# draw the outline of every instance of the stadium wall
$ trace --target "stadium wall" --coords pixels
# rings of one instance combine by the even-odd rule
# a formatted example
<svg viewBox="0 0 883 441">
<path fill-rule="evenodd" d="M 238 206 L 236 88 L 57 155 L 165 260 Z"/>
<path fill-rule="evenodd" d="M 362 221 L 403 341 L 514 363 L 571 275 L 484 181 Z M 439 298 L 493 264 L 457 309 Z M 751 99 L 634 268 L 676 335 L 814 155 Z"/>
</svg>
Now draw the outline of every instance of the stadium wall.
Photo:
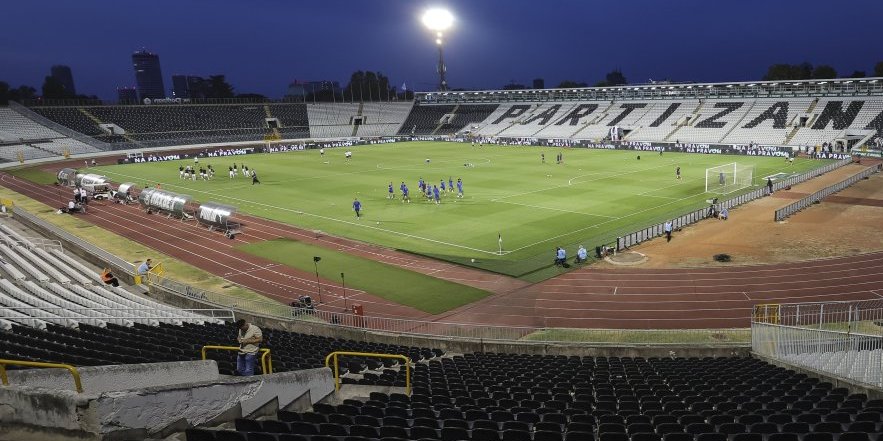
<svg viewBox="0 0 883 441">
<path fill-rule="evenodd" d="M 30 386 L 10 386 L 0 388 L 0 421 L 4 421 L 0 439 L 29 440 L 111 440 L 163 438 L 190 427 L 206 424 L 216 425 L 232 421 L 236 418 L 261 416 L 306 400 L 314 404 L 334 391 L 334 382 L 330 368 L 320 368 L 249 377 L 219 377 L 216 362 L 208 361 L 94 367 L 81 369 L 85 376 L 92 377 L 96 386 L 102 379 L 150 377 L 162 383 L 158 376 L 165 364 L 170 369 L 182 369 L 190 372 L 173 376 L 164 384 L 144 387 L 127 387 L 114 381 L 106 382 L 111 390 L 93 391 L 86 385 L 83 394 L 64 389 L 56 390 Z M 32 379 L 42 376 L 46 385 L 55 382 L 50 379 L 57 372 L 31 374 Z M 192 370 L 183 365 L 194 363 L 204 365 Z M 68 383 L 71 376 L 64 371 Z M 174 380 L 190 380 L 179 383 Z"/>
</svg>

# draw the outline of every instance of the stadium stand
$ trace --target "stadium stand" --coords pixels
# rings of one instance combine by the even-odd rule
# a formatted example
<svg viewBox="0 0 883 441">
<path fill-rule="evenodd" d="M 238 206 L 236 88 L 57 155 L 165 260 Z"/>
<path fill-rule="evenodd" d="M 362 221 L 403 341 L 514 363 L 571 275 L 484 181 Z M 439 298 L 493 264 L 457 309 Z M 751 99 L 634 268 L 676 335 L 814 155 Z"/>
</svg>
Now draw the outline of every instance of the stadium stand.
<svg viewBox="0 0 883 441">
<path fill-rule="evenodd" d="M 415 105 L 412 109 L 404 123 L 399 131 L 398 135 L 429 135 L 434 133 L 441 123 L 441 119 L 446 115 L 453 113 L 456 105 L 440 105 L 418 106 Z"/>
<path fill-rule="evenodd" d="M 121 143 L 134 141 L 154 145 L 166 145 L 234 141 L 261 141 L 270 131 L 267 118 L 277 118 L 280 124 L 279 131 L 287 138 L 303 138 L 309 136 L 307 113 L 304 104 L 287 104 L 197 105 L 114 106 L 66 107 L 33 107 L 35 112 L 60 124 L 108 143 Z M 119 128 L 124 133 L 117 133 L 105 128 L 108 124 Z"/>
<path fill-rule="evenodd" d="M 471 353 L 416 364 L 412 395 L 372 392 L 366 400 L 346 400 L 340 405 L 317 403 L 307 412 L 278 411 L 276 420 L 237 419 L 234 432 L 192 429 L 187 432 L 188 441 L 231 439 L 291 439 L 315 441 L 345 438 L 349 440 L 392 439 L 462 441 L 568 441 L 572 440 L 627 441 L 801 440 L 815 439 L 864 440 L 878 439 L 883 403 L 798 373 L 751 358 L 636 358 L 522 355 L 489 353 Z"/>
<path fill-rule="evenodd" d="M 44 158 L 62 155 L 66 152 L 72 154 L 91 152 L 97 152 L 95 148 L 76 140 L 66 137 L 62 134 L 41 125 L 31 120 L 9 108 L 0 108 L 0 160 L 12 161 Z"/>
<path fill-rule="evenodd" d="M 22 235 L 5 224 L 0 224 L 0 265 L 6 278 L 0 280 L 0 358 L 30 361 L 71 363 L 90 366 L 111 364 L 198 360 L 202 345 L 229 345 L 235 341 L 236 329 L 228 323 L 169 306 L 131 292 L 123 287 L 111 287 L 100 284 L 98 273 L 64 253 L 60 248 Z M 441 350 L 353 341 L 267 329 L 264 347 L 272 348 L 276 372 L 320 367 L 324 365 L 324 356 L 333 351 L 373 352 L 403 354 L 414 360 L 432 359 L 443 354 Z M 366 373 L 357 381 L 361 384 L 404 385 L 403 373 L 392 369 L 394 362 L 341 357 L 343 372 L 359 372 L 368 369 L 383 371 L 377 374 Z M 235 367 L 231 361 L 225 359 L 218 362 L 221 373 L 232 374 Z M 169 348 L 169 335 L 174 337 L 175 345 Z"/>
<path fill-rule="evenodd" d="M 340 104 L 321 103 L 317 104 L 311 104 L 306 107 L 309 118 L 309 128 L 311 137 L 322 138 L 330 138 L 349 137 L 353 135 L 353 131 L 352 118 L 358 115 L 360 106 L 359 104 Z"/>
</svg>

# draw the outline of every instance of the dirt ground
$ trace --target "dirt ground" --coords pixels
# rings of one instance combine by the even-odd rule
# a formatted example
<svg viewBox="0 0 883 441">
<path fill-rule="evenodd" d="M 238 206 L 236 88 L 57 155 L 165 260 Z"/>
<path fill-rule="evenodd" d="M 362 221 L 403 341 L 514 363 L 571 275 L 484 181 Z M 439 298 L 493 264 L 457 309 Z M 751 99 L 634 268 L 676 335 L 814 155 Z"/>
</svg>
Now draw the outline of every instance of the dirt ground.
<svg viewBox="0 0 883 441">
<path fill-rule="evenodd" d="M 687 267 L 707 267 L 783 263 L 864 253 L 883 249 L 883 173 L 878 173 L 794 215 L 782 222 L 774 222 L 774 211 L 833 183 L 839 182 L 861 171 L 867 164 L 854 164 L 765 198 L 731 210 L 728 221 L 707 220 L 674 233 L 671 243 L 659 238 L 631 249 L 648 257 L 638 268 Z M 712 256 L 722 253 L 729 254 L 732 259 L 730 263 L 719 263 Z M 600 267 L 615 267 L 605 262 Z"/>
</svg>

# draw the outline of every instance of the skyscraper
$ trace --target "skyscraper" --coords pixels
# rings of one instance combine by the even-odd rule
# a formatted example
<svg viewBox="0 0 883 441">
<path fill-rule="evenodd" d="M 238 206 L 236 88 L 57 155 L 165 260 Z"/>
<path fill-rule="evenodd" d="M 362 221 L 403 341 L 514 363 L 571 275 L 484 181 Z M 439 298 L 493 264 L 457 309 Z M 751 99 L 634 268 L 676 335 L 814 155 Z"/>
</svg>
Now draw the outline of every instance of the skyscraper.
<svg viewBox="0 0 883 441">
<path fill-rule="evenodd" d="M 150 99 L 163 98 L 166 96 L 161 72 L 159 58 L 157 54 L 153 54 L 143 49 L 132 54 L 132 58 L 139 99 L 152 98 Z"/>
<path fill-rule="evenodd" d="M 66 93 L 70 96 L 76 95 L 72 74 L 70 67 L 65 65 L 55 65 L 51 67 L 51 76 L 63 85 Z"/>
</svg>

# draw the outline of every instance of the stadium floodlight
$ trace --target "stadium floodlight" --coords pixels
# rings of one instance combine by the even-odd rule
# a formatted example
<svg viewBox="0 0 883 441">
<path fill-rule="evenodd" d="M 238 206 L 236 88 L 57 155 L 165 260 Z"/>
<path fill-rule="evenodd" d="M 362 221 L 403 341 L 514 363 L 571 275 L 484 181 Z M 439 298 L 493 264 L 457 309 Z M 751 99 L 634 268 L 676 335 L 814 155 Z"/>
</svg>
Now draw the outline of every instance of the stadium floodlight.
<svg viewBox="0 0 883 441">
<path fill-rule="evenodd" d="M 438 60 L 437 70 L 439 75 L 439 91 L 447 91 L 446 72 L 446 67 L 444 63 L 443 46 L 443 32 L 451 28 L 453 24 L 454 18 L 452 14 L 447 10 L 438 8 L 434 8 L 426 11 L 422 17 L 422 21 L 425 27 L 436 32 L 436 37 L 435 41 L 438 48 L 439 59 Z"/>
</svg>

